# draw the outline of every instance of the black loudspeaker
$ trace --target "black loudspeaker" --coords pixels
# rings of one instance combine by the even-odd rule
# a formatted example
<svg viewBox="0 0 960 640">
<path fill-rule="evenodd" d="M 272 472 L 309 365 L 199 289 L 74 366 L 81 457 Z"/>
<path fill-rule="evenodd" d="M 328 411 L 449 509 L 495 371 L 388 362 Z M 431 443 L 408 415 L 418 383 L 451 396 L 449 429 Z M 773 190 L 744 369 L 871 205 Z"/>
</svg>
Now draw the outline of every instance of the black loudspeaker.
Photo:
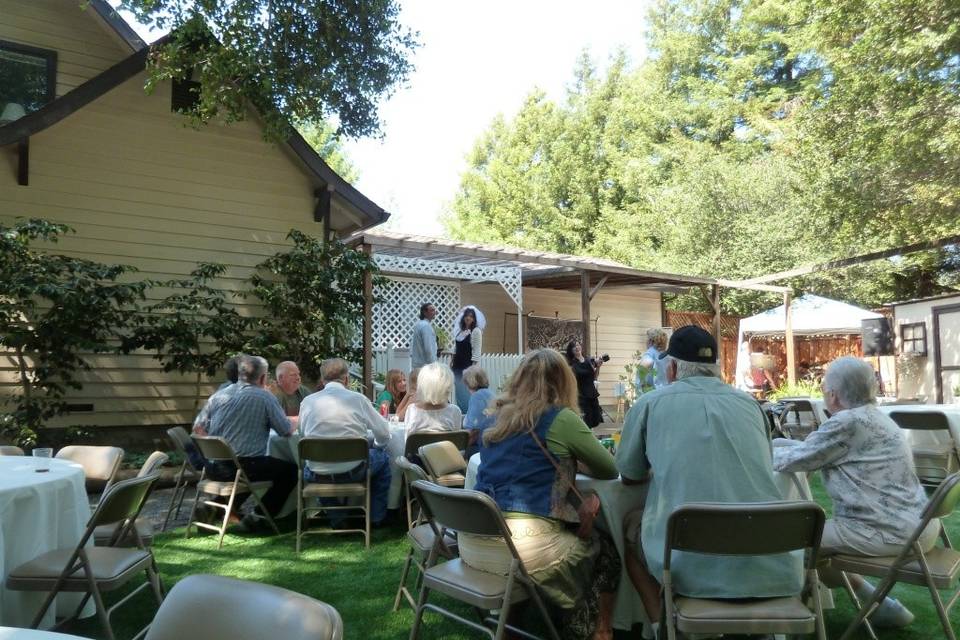
<svg viewBox="0 0 960 640">
<path fill-rule="evenodd" d="M 863 356 L 883 356 L 895 354 L 895 340 L 892 325 L 888 318 L 877 318 L 875 319 L 863 319 L 861 323 Z"/>
</svg>

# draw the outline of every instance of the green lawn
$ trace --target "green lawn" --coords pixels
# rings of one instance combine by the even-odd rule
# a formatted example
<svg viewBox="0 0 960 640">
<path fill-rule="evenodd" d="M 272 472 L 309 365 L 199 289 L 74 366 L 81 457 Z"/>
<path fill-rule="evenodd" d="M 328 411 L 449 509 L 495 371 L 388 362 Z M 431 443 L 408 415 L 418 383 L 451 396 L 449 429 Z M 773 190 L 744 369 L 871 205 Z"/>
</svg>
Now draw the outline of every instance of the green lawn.
<svg viewBox="0 0 960 640">
<path fill-rule="evenodd" d="M 375 531 L 370 551 L 365 550 L 359 535 L 314 535 L 306 539 L 303 553 L 298 557 L 294 552 L 294 535 L 288 531 L 279 536 L 227 535 L 222 551 L 216 550 L 215 537 L 206 535 L 185 540 L 181 529 L 156 538 L 154 550 L 167 590 L 185 576 L 196 573 L 210 573 L 263 582 L 294 590 L 325 601 L 336 607 L 344 619 L 346 638 L 397 640 L 408 637 L 413 614 L 406 605 L 397 614 L 390 611 L 406 548 L 404 531 L 398 528 Z M 915 587 L 898 586 L 893 594 L 914 612 L 918 619 L 906 630 L 880 632 L 881 639 L 916 640 L 944 637 L 926 591 Z M 139 599 L 119 612 L 115 625 L 119 640 L 128 638 L 154 614 L 154 604 L 148 595 L 140 594 Z M 458 638 L 479 637 L 460 626 L 428 613 L 422 638 Z M 839 637 L 853 612 L 845 595 L 835 590 L 837 609 L 826 612 L 828 636 Z M 103 637 L 94 617 L 72 625 L 66 632 L 89 637 Z M 947 524 L 952 537 L 960 542 L 960 517 L 954 516 Z M 829 511 L 829 504 L 819 483 L 814 482 L 816 499 Z M 952 617 L 955 627 L 960 628 L 960 613 L 955 610 Z M 640 636 L 621 633 L 622 638 Z M 286 523 L 288 530 L 293 524 L 290 518 Z"/>
</svg>

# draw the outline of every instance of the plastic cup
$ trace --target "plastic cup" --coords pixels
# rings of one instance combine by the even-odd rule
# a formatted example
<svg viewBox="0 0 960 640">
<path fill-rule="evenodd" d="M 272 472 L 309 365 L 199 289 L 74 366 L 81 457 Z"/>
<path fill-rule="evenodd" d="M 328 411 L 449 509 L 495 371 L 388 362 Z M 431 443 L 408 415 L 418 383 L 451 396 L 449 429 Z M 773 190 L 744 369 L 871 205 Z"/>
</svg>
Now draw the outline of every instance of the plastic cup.
<svg viewBox="0 0 960 640">
<path fill-rule="evenodd" d="M 48 472 L 50 469 L 50 463 L 53 453 L 53 448 L 34 448 L 32 452 L 34 459 L 36 472 Z"/>
</svg>

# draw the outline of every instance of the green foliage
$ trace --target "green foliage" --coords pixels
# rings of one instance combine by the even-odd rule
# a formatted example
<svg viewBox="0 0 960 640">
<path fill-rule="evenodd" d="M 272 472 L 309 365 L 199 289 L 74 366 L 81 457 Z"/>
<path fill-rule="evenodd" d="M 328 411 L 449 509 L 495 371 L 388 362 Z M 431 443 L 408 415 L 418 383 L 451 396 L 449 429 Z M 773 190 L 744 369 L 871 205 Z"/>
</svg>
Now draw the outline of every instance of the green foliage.
<svg viewBox="0 0 960 640">
<path fill-rule="evenodd" d="M 144 282 L 121 283 L 122 277 L 136 270 L 124 265 L 109 265 L 39 250 L 31 246 L 36 243 L 55 243 L 61 235 L 72 231 L 69 227 L 37 219 L 17 221 L 13 226 L 0 225 L 0 349 L 11 352 L 20 382 L 19 389 L 3 399 L 5 405 L 13 409 L 0 420 L 5 433 L 21 444 L 31 447 L 36 441 L 37 429 L 47 420 L 68 412 L 66 396 L 69 389 L 80 389 L 77 373 L 91 369 L 87 354 L 119 352 L 123 337 L 131 333 L 136 315 L 133 311 L 150 283 Z"/>
<path fill-rule="evenodd" d="M 349 183 L 355 183 L 359 178 L 359 172 L 357 168 L 346 155 L 340 139 L 334 127 L 324 121 L 318 122 L 302 122 L 297 124 L 297 129 L 303 137 L 335 172 Z"/>
<path fill-rule="evenodd" d="M 799 397 L 822 398 L 822 393 L 819 381 L 799 380 L 793 385 L 786 382 L 776 389 L 766 395 L 768 399 L 775 402 L 782 398 L 795 397 Z"/>
<path fill-rule="evenodd" d="M 281 140 L 289 134 L 289 121 L 337 121 L 339 132 L 351 136 L 363 136 L 379 131 L 377 101 L 406 79 L 412 67 L 406 58 L 417 45 L 416 36 L 398 22 L 400 8 L 396 0 L 213 0 L 186 2 L 178 0 L 121 0 L 120 7 L 131 11 L 141 24 L 171 33 L 170 39 L 152 50 L 148 89 L 163 80 L 195 75 L 201 85 L 199 104 L 193 114 L 200 123 L 218 117 L 228 121 L 243 119 L 251 102 L 260 110 L 270 135 Z"/>
<path fill-rule="evenodd" d="M 601 78 L 585 56 L 575 66 L 572 87 L 564 101 L 553 102 L 541 93 L 531 93 L 514 119 L 497 118 L 475 144 L 445 225 L 454 238 L 609 257 L 645 269 L 739 279 L 957 233 L 960 179 L 960 5 L 939 0 L 659 0 L 649 16 L 649 59 L 634 69 L 616 55 Z M 866 305 L 939 293 L 960 283 L 960 251 L 955 247 L 794 279 L 790 285 Z M 726 290 L 722 302 L 725 313 L 748 314 L 780 302 L 762 293 Z M 676 306 L 703 310 L 700 296 L 680 296 Z"/>
<path fill-rule="evenodd" d="M 143 309 L 142 323 L 133 337 L 136 345 L 154 351 L 156 359 L 162 363 L 164 370 L 196 375 L 196 396 L 199 400 L 202 375 L 213 376 L 228 358 L 241 350 L 250 321 L 239 314 L 229 302 L 223 289 L 212 286 L 212 281 L 226 271 L 222 264 L 201 263 L 192 271 L 189 279 L 171 280 L 157 285 L 173 289 L 164 299 Z"/>
<path fill-rule="evenodd" d="M 322 242 L 297 230 L 291 230 L 287 237 L 294 243 L 289 251 L 277 254 L 261 263 L 251 279 L 252 291 L 245 296 L 254 297 L 264 305 L 264 314 L 254 325 L 246 350 L 270 358 L 295 360 L 305 378 L 318 379 L 321 360 L 331 357 L 340 357 L 356 362 L 361 358 L 361 350 L 354 346 L 354 339 L 363 311 L 363 280 L 366 273 L 374 273 L 374 283 L 379 282 L 376 263 L 364 253 L 347 247 L 338 241 Z"/>
</svg>

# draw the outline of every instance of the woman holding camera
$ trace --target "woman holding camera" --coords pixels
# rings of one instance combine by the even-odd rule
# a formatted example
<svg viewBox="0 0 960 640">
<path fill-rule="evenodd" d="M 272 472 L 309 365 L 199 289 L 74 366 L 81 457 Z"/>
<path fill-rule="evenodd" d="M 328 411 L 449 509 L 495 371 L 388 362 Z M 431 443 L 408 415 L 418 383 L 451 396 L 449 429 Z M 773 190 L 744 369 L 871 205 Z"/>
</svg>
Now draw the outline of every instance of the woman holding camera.
<svg viewBox="0 0 960 640">
<path fill-rule="evenodd" d="M 598 358 L 589 358 L 584 356 L 581 342 L 574 340 L 568 343 L 565 352 L 567 361 L 573 371 L 577 386 L 578 403 L 584 421 L 591 429 L 603 422 L 599 400 L 599 392 L 594 382 L 598 376 L 603 360 Z"/>
</svg>

